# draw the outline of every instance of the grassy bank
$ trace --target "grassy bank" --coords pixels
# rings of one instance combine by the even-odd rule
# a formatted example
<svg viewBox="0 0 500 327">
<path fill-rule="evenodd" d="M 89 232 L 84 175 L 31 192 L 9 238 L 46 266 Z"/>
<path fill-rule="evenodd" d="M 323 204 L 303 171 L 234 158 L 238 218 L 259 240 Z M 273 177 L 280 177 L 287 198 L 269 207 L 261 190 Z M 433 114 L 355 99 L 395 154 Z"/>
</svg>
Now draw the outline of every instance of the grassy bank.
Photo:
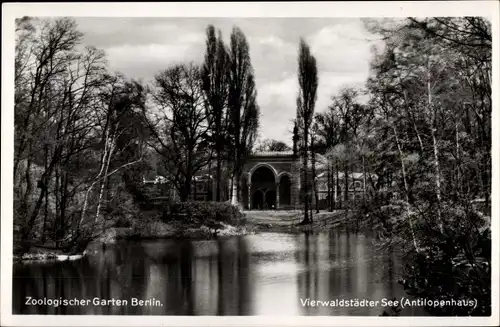
<svg viewBox="0 0 500 327">
<path fill-rule="evenodd" d="M 243 226 L 236 226 L 222 222 L 215 222 L 211 221 L 205 222 L 195 220 L 185 221 L 177 221 L 165 222 L 158 220 L 149 220 L 139 222 L 128 228 L 115 228 L 109 232 L 108 236 L 103 240 L 103 243 L 113 243 L 113 239 L 140 239 L 163 238 L 175 238 L 198 239 L 209 239 L 220 236 L 224 236 L 243 235 L 247 233 L 247 229 Z"/>
<path fill-rule="evenodd" d="M 313 212 L 313 220 L 312 224 L 304 225 L 299 225 L 303 218 L 303 212 L 298 211 L 248 211 L 244 212 L 245 216 L 245 224 L 248 229 L 254 232 L 299 232 L 309 230 L 318 231 L 327 230 L 333 228 L 345 228 L 353 230 L 357 230 L 369 227 L 370 220 L 360 219 L 358 211 L 335 210 L 331 212 L 327 211 Z"/>
<path fill-rule="evenodd" d="M 52 241 L 41 244 L 24 242 L 26 246 L 15 252 L 14 261 L 28 261 L 73 260 L 83 257 L 86 249 L 93 248 L 100 245 L 106 245 L 115 243 L 117 239 L 143 239 L 166 238 L 201 239 L 208 239 L 225 236 L 243 235 L 249 232 L 244 225 L 244 217 L 239 207 L 230 204 L 226 202 L 200 201 L 189 201 L 180 203 L 157 203 L 147 210 L 136 208 L 123 212 L 119 215 L 115 215 L 104 217 L 100 228 L 92 226 L 86 236 L 74 239 L 75 244 L 56 244 Z M 67 233 L 75 235 L 76 231 Z"/>
<path fill-rule="evenodd" d="M 355 229 L 357 226 L 354 212 L 347 212 L 340 210 L 331 212 L 325 211 L 318 213 L 313 213 L 313 224 L 301 226 L 297 224 L 302 220 L 303 214 L 299 211 L 249 211 L 241 213 L 235 219 L 222 221 L 216 219 L 217 215 L 205 216 L 183 216 L 175 219 L 171 217 L 165 218 L 165 213 L 159 210 L 141 211 L 138 217 L 130 218 L 123 217 L 108 227 L 88 246 L 93 248 L 102 245 L 112 245 L 118 240 L 131 240 L 173 238 L 199 240 L 212 239 L 218 237 L 243 235 L 262 232 L 299 232 L 309 230 L 319 231 L 334 228 L 344 228 Z M 40 247 L 33 247 L 26 253 L 15 257 L 15 261 L 50 261 L 75 260 L 83 257 L 86 253 L 65 253 L 61 251 Z"/>
</svg>

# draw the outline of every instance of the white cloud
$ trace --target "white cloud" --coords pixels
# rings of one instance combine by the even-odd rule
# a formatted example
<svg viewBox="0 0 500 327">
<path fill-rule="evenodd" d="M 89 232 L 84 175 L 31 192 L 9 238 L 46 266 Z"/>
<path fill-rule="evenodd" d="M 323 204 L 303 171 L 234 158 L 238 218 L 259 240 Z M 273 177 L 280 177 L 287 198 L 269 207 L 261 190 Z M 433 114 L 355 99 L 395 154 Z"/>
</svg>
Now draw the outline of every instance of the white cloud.
<svg viewBox="0 0 500 327">
<path fill-rule="evenodd" d="M 351 86 L 357 88 L 363 88 L 367 75 L 363 72 L 345 74 L 332 72 L 320 72 L 319 77 L 318 91 L 317 92 L 316 112 L 320 112 L 325 110 L 331 103 L 331 96 L 338 94 L 342 87 L 347 86 Z"/>
<path fill-rule="evenodd" d="M 368 37 L 361 22 L 352 22 L 350 23 L 333 25 L 324 27 L 317 33 L 310 37 L 310 44 L 312 53 L 316 56 L 320 71 L 331 71 L 356 73 L 362 71 L 368 71 L 370 58 L 371 59 L 370 44 L 367 40 Z"/>
<path fill-rule="evenodd" d="M 295 105 L 295 97 L 290 95 L 296 94 L 298 90 L 297 74 L 294 74 L 291 76 L 281 80 L 264 83 L 258 87 L 258 100 L 261 105 L 265 104 L 271 99 L 277 99 L 286 106 Z"/>
<path fill-rule="evenodd" d="M 258 43 L 262 45 L 268 45 L 273 47 L 277 47 L 279 48 L 283 47 L 287 45 L 284 41 L 284 40 L 280 38 L 273 35 L 270 35 L 263 38 L 258 39 Z"/>
<path fill-rule="evenodd" d="M 227 45 L 232 26 L 239 26 L 245 34 L 250 46 L 250 54 L 255 73 L 258 96 L 257 100 L 261 110 L 261 122 L 260 135 L 265 138 L 274 138 L 291 144 L 291 120 L 295 118 L 296 98 L 298 92 L 297 71 L 297 51 L 300 37 L 304 36 L 317 60 L 319 76 L 316 111 L 323 111 L 330 104 L 330 97 L 344 85 L 362 86 L 368 75 L 369 60 L 371 56 L 370 43 L 365 40 L 374 38 L 365 31 L 360 19 L 323 19 L 317 18 L 263 19 L 237 19 L 209 18 L 205 19 L 133 18 L 110 19 L 106 18 L 77 18 L 81 28 L 85 35 L 84 43 L 104 48 L 111 68 L 122 72 L 132 78 L 141 78 L 148 82 L 160 71 L 175 63 L 193 61 L 202 63 L 205 49 L 205 29 L 208 24 L 213 24 L 216 29 L 220 28 Z"/>
<path fill-rule="evenodd" d="M 291 137 L 289 133 L 291 126 L 291 121 L 296 117 L 296 97 L 298 90 L 297 76 L 294 74 L 282 80 L 267 82 L 258 87 L 258 103 L 261 108 L 261 138 L 271 138 L 290 143 Z"/>
<path fill-rule="evenodd" d="M 155 74 L 173 64 L 192 61 L 197 62 L 201 62 L 203 55 L 199 49 L 188 43 L 179 43 L 175 44 L 159 44 L 133 45 L 127 44 L 108 48 L 106 52 L 110 68 L 120 71 L 134 78 L 152 79 Z"/>
<path fill-rule="evenodd" d="M 326 26 L 322 28 L 317 32 L 309 36 L 309 40 L 312 54 L 316 57 L 318 66 L 318 73 L 319 81 L 317 95 L 316 112 L 324 111 L 328 107 L 331 101 L 331 96 L 336 94 L 344 86 L 351 86 L 362 89 L 369 73 L 369 65 L 372 55 L 370 49 L 371 43 L 367 41 L 370 37 L 365 30 L 361 21 L 354 20 L 340 24 Z"/>
</svg>

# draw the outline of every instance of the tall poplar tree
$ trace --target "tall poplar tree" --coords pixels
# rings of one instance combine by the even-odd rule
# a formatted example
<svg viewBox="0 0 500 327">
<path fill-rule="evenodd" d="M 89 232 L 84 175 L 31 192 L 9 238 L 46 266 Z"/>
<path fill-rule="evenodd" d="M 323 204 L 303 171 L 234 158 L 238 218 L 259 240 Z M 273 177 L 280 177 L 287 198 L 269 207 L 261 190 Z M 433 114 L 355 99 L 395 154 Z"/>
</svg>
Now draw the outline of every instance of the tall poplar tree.
<svg viewBox="0 0 500 327">
<path fill-rule="evenodd" d="M 299 47 L 298 70 L 299 92 L 297 99 L 297 112 L 298 122 L 303 126 L 298 126 L 301 133 L 302 143 L 303 171 L 302 186 L 304 194 L 304 218 L 301 224 L 312 223 L 312 217 L 308 216 L 308 203 L 310 195 L 308 189 L 308 179 L 307 175 L 308 165 L 308 143 L 310 127 L 313 119 L 316 99 L 317 95 L 318 80 L 317 71 L 316 59 L 311 53 L 310 48 L 302 38 Z"/>
<path fill-rule="evenodd" d="M 232 197 L 231 202 L 235 204 L 240 201 L 241 195 L 240 186 L 243 165 L 255 142 L 259 121 L 259 108 L 256 102 L 256 98 L 257 94 L 255 85 L 253 69 L 250 58 L 248 43 L 244 34 L 238 27 L 234 27 L 231 33 L 229 55 L 230 60 L 229 79 L 229 94 L 228 99 L 229 121 L 229 134 L 233 144 L 230 144 L 230 158 L 232 162 Z"/>
<path fill-rule="evenodd" d="M 202 68 L 202 85 L 205 97 L 210 138 L 214 148 L 216 163 L 216 201 L 221 201 L 221 189 L 222 165 L 224 157 L 225 142 L 227 134 L 227 122 L 226 117 L 228 94 L 229 70 L 229 55 L 223 41 L 220 30 L 217 36 L 214 26 L 209 25 L 206 30 L 206 50 L 204 62 Z"/>
</svg>

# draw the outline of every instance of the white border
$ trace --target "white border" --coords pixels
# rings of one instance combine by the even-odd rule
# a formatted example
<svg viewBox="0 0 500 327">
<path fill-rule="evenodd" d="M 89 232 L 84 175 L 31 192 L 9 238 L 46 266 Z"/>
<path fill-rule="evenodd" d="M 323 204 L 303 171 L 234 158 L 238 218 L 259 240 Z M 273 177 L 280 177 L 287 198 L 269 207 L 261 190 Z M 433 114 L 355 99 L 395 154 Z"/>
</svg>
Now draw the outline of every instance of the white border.
<svg viewBox="0 0 500 327">
<path fill-rule="evenodd" d="M 284 3 L 282 2 L 266 3 L 143 3 L 22 3 L 2 4 L 2 86 L 1 139 L 2 151 L 1 180 L 2 184 L 1 201 L 2 205 L 1 212 L 1 308 L 0 325 L 17 326 L 111 326 L 115 325 L 126 326 L 164 325 L 187 326 L 209 325 L 226 326 L 262 326 L 275 325 L 298 326 L 330 326 L 339 324 L 349 326 L 367 325 L 398 326 L 402 325 L 415 326 L 419 325 L 434 326 L 499 325 L 498 269 L 499 251 L 499 201 L 500 174 L 498 170 L 500 157 L 499 141 L 500 131 L 497 124 L 499 120 L 499 34 L 499 3 L 495 1 L 462 1 L 414 2 L 303 2 Z M 12 315 L 12 218 L 12 209 L 13 121 L 13 100 L 14 90 L 12 81 L 14 73 L 14 18 L 24 16 L 77 16 L 100 17 L 300 17 L 370 17 L 485 16 L 491 18 L 493 30 L 493 70 L 492 165 L 492 317 L 388 317 L 269 317 L 261 316 L 239 317 L 195 317 L 173 316 L 78 316 Z"/>
</svg>

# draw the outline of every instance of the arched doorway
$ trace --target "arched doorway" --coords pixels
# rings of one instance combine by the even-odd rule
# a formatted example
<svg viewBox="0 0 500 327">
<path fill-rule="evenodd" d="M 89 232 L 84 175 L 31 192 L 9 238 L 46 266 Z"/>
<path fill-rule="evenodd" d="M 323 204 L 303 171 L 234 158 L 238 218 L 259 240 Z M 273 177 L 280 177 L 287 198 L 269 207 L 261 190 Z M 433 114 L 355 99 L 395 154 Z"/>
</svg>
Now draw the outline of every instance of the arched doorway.
<svg viewBox="0 0 500 327">
<path fill-rule="evenodd" d="M 260 190 L 258 190 L 254 192 L 252 201 L 252 205 L 253 209 L 263 209 L 264 207 L 264 195 L 262 191 Z"/>
<path fill-rule="evenodd" d="M 276 206 L 276 182 L 275 173 L 270 166 L 263 165 L 254 170 L 251 175 L 251 179 L 252 199 L 251 209 L 272 209 L 272 205 Z"/>
<path fill-rule="evenodd" d="M 268 190 L 265 194 L 265 209 L 270 210 L 276 207 L 276 192 L 272 190 Z"/>
<path fill-rule="evenodd" d="M 281 208 L 286 207 L 291 205 L 291 181 L 289 176 L 287 175 L 283 175 L 280 179 L 279 189 L 280 207 Z"/>
</svg>

